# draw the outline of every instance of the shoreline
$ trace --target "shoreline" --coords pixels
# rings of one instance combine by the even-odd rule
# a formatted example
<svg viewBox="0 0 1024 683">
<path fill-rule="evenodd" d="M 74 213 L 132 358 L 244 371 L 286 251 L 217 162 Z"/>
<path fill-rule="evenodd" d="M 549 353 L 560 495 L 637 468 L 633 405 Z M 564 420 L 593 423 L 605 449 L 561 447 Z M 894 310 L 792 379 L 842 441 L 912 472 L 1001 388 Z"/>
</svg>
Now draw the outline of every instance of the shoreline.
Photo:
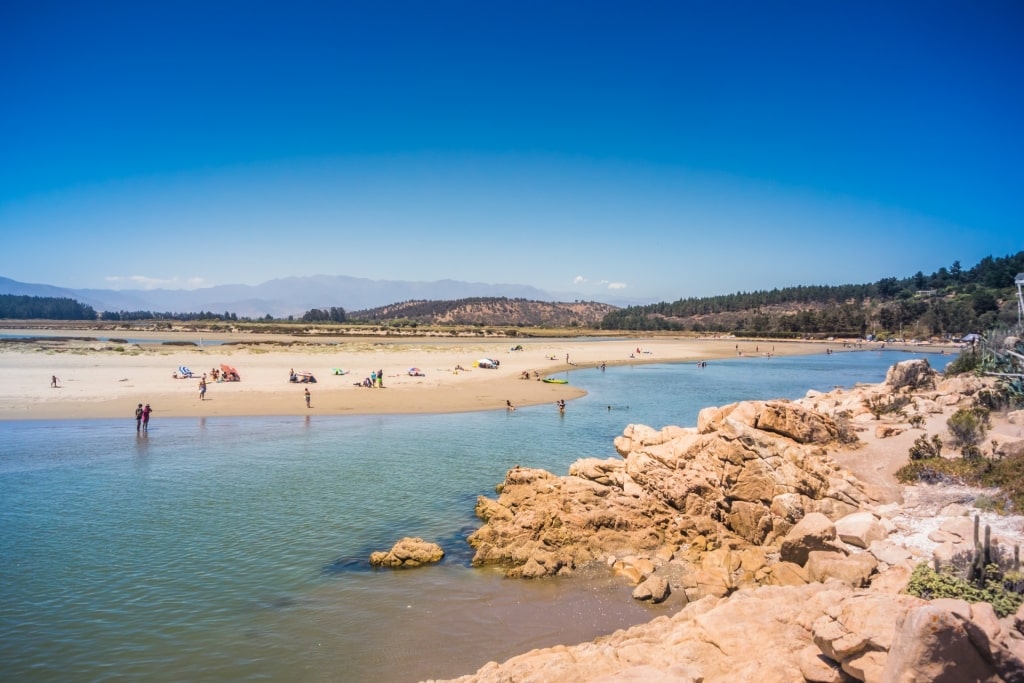
<svg viewBox="0 0 1024 683">
<path fill-rule="evenodd" d="M 516 406 L 536 405 L 581 397 L 587 392 L 573 383 L 569 372 L 632 364 L 679 363 L 755 357 L 805 355 L 884 349 L 952 353 L 957 347 L 861 343 L 855 348 L 844 348 L 844 341 L 741 340 L 733 338 L 498 338 L 374 337 L 330 339 L 221 333 L 203 334 L 213 345 L 195 346 L 196 332 L 131 332 L 134 342 L 110 341 L 106 331 L 62 330 L 8 330 L 4 332 L 24 336 L 0 340 L 0 420 L 99 419 L 131 417 L 138 402 L 152 404 L 154 417 L 265 416 L 448 413 L 506 409 L 506 400 Z M 209 382 L 205 400 L 199 400 L 199 377 L 224 363 L 238 368 L 240 382 Z M 384 388 L 365 388 L 354 385 L 383 368 Z M 292 383 L 287 380 L 291 370 L 312 372 L 317 383 Z M 181 365 L 192 369 L 195 379 L 176 379 L 171 376 Z M 474 363 L 486 357 L 499 362 L 497 369 L 475 368 Z M 548 384 L 538 379 L 564 374 L 571 380 L 566 384 Z M 313 395 L 308 409 L 303 398 L 306 387 Z M 332 368 L 343 368 L 347 374 L 332 375 Z M 420 368 L 420 376 L 409 375 L 410 368 Z M 57 376 L 58 387 L 50 387 L 50 377 Z"/>
</svg>

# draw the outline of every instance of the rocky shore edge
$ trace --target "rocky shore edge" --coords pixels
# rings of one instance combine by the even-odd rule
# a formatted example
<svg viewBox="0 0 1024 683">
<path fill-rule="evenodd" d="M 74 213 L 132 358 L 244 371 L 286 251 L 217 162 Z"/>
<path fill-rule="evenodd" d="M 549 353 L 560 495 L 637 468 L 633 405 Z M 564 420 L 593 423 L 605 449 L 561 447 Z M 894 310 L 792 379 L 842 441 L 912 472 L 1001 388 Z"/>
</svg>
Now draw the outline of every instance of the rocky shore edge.
<svg viewBox="0 0 1024 683">
<path fill-rule="evenodd" d="M 975 549 L 978 512 L 965 506 L 973 496 L 944 486 L 897 487 L 892 480 L 893 462 L 907 462 L 907 437 L 941 431 L 948 416 L 989 385 L 972 375 L 945 379 L 920 359 L 893 365 L 884 383 L 809 395 L 797 401 L 747 401 L 701 411 L 696 428 L 628 426 L 614 444 L 620 458 L 578 460 L 564 477 L 527 467 L 510 469 L 495 498 L 480 497 L 476 512 L 484 524 L 468 538 L 475 550 L 474 565 L 498 565 L 512 578 L 540 578 L 603 565 L 632 583 L 634 599 L 679 602 L 679 612 L 586 643 L 535 650 L 453 680 L 463 683 L 510 681 L 813 681 L 1024 681 L 1024 607 L 999 619 L 992 605 L 945 598 L 929 600 L 903 593 L 916 564 L 949 561 Z M 1024 452 L 1024 410 L 999 416 L 990 436 L 993 456 Z M 1024 542 L 1022 517 L 989 517 L 992 546 L 1011 556 Z M 878 415 L 870 406 L 899 395 L 904 406 L 898 414 Z M 860 477 L 839 465 L 844 459 L 858 464 Z"/>
</svg>

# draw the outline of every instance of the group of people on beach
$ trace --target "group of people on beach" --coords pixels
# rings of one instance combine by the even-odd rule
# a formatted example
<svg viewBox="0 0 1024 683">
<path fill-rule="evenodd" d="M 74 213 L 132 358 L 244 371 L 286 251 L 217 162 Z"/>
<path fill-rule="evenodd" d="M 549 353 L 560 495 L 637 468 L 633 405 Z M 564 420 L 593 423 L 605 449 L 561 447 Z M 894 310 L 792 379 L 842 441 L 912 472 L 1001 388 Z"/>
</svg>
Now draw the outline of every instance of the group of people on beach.
<svg viewBox="0 0 1024 683">
<path fill-rule="evenodd" d="M 148 433 L 148 428 L 150 417 L 152 410 L 149 403 L 144 404 L 139 403 L 135 411 L 135 416 L 137 428 L 137 433 Z"/>
<path fill-rule="evenodd" d="M 355 383 L 355 386 L 367 388 L 384 388 L 383 381 L 383 369 L 379 369 L 376 371 L 371 371 L 371 375 L 360 382 Z"/>
</svg>

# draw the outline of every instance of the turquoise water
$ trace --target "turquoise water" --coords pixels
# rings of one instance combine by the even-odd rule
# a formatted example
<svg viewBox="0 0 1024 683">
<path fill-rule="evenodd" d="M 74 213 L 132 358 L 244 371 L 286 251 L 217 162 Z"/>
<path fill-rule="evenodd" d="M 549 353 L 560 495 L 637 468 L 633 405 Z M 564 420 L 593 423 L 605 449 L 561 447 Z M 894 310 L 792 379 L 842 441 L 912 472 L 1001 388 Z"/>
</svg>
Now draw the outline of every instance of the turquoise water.
<svg viewBox="0 0 1024 683">
<path fill-rule="evenodd" d="M 631 601 L 628 587 L 605 575 L 570 580 L 510 581 L 495 571 L 468 568 L 471 551 L 464 539 L 477 525 L 473 510 L 477 495 L 490 495 L 512 465 L 541 467 L 562 475 L 577 457 L 613 457 L 612 441 L 629 423 L 693 425 L 700 408 L 748 398 L 800 397 L 808 390 L 880 381 L 890 364 L 913 357 L 903 352 L 861 352 L 794 358 L 747 358 L 696 365 L 655 364 L 574 371 L 569 380 L 590 392 L 560 414 L 553 405 L 451 415 L 181 419 L 154 420 L 148 437 L 136 437 L 133 420 L 0 422 L 0 677 L 5 680 L 70 681 L 145 680 L 404 681 L 457 676 L 534 647 L 581 641 L 668 612 Z M 449 555 L 438 566 L 403 572 L 370 570 L 366 559 L 372 550 L 386 549 L 404 535 L 438 541 Z M 951 358 L 931 355 L 933 366 Z"/>
</svg>

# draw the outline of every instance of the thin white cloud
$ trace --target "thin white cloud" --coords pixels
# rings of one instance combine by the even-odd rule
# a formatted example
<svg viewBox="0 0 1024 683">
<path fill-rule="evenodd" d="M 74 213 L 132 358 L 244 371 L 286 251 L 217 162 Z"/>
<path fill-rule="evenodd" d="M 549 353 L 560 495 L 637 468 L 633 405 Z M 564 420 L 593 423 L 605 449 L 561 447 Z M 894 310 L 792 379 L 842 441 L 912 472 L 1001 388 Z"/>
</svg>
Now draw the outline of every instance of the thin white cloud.
<svg viewBox="0 0 1024 683">
<path fill-rule="evenodd" d="M 579 285 L 592 285 L 601 288 L 606 288 L 610 290 L 620 290 L 628 288 L 628 283 L 611 281 L 607 279 L 603 279 L 595 281 L 589 280 L 580 274 L 574 278 L 574 284 Z"/>
<path fill-rule="evenodd" d="M 209 285 L 204 278 L 198 277 L 181 278 L 177 276 L 170 278 L 157 278 L 140 275 L 123 276 L 115 275 L 103 278 L 115 289 L 138 289 L 149 290 L 161 288 L 168 289 L 194 289 Z"/>
</svg>

